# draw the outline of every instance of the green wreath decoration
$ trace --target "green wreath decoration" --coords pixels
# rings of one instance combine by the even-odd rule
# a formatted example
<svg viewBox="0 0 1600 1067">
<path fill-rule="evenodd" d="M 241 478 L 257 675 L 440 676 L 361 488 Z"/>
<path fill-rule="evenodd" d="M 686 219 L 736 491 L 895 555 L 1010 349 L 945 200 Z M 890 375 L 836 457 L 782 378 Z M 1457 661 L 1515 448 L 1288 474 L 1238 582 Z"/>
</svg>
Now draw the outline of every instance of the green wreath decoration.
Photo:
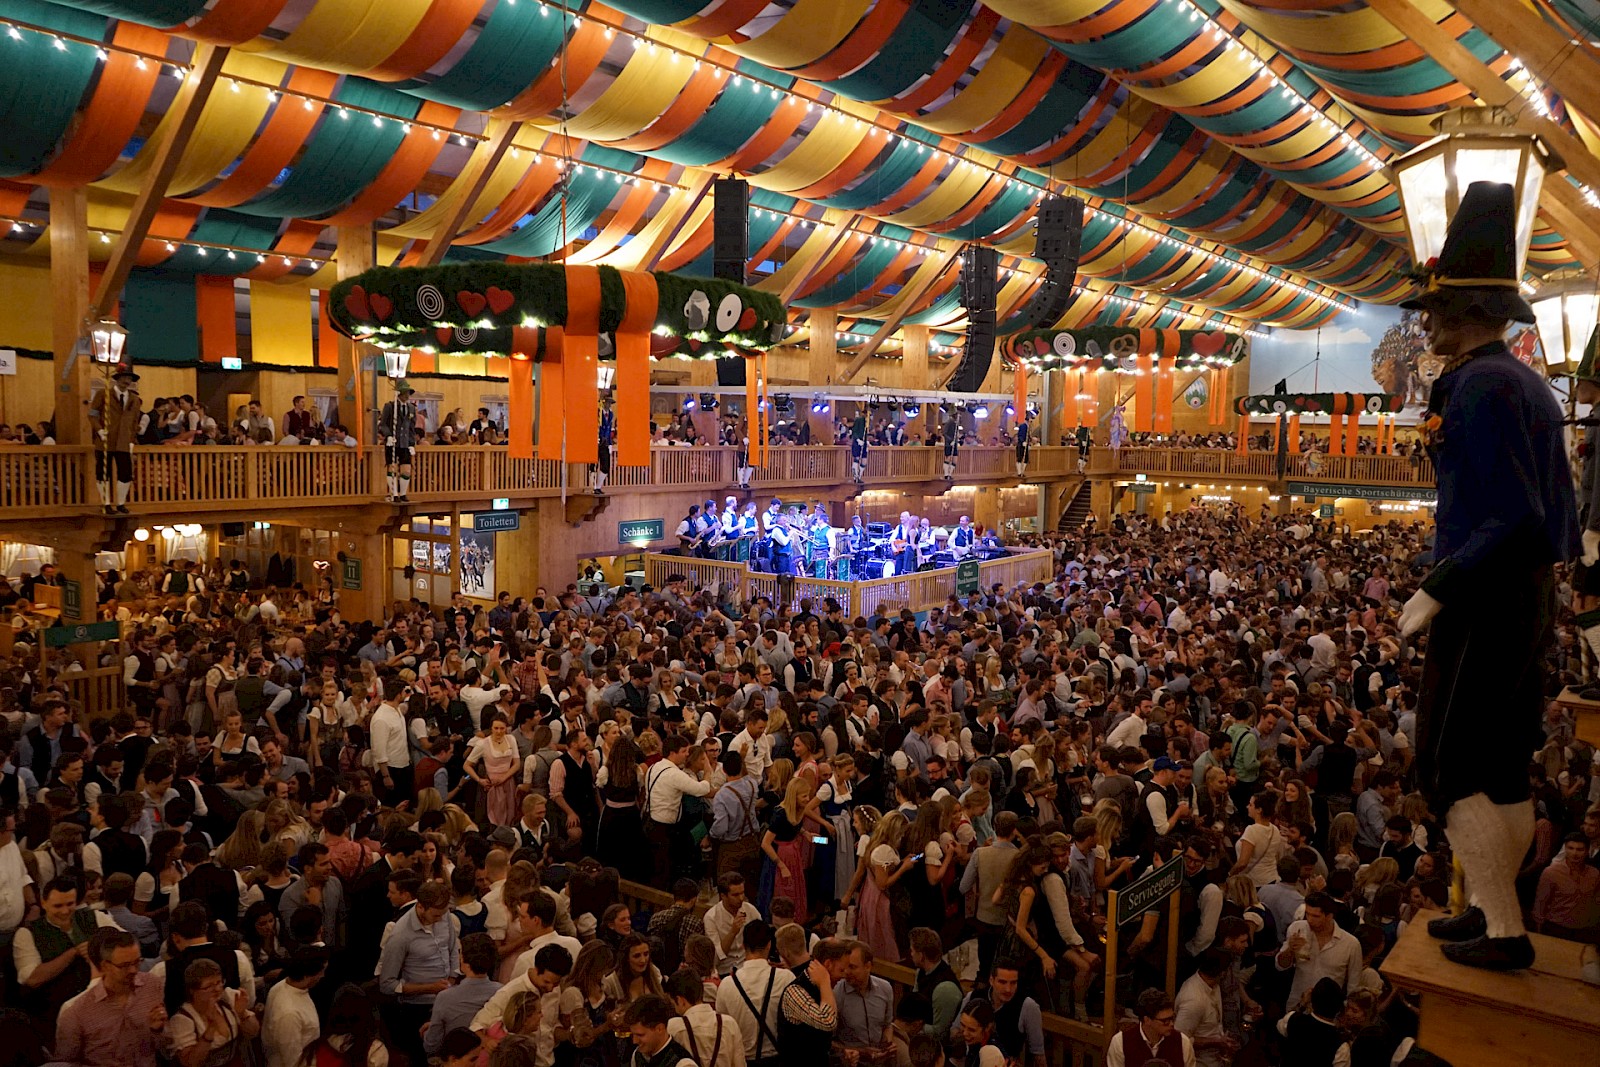
<svg viewBox="0 0 1600 1067">
<path fill-rule="evenodd" d="M 1094 369 L 1132 371 L 1140 354 L 1175 358 L 1179 370 L 1235 366 L 1248 352 L 1248 343 L 1240 333 L 1222 330 L 1187 330 L 1126 327 L 1088 326 L 1021 331 L 1002 340 L 1002 354 L 1012 362 L 1022 363 L 1034 371 Z"/>
<path fill-rule="evenodd" d="M 542 358 L 545 327 L 567 326 L 567 268 L 564 264 L 472 262 L 423 267 L 377 267 L 337 283 L 332 289 L 329 315 L 334 328 L 347 337 L 384 348 L 442 352 L 511 355 L 515 329 L 538 329 L 538 351 L 527 354 Z M 726 280 L 694 278 L 665 272 L 650 272 L 657 286 L 658 306 L 651 342 L 652 357 L 711 358 L 754 356 L 779 342 L 787 329 L 783 303 L 772 294 Z M 627 293 L 617 268 L 598 267 L 601 297 L 599 324 L 602 357 L 611 354 L 607 340 L 624 320 Z"/>
</svg>

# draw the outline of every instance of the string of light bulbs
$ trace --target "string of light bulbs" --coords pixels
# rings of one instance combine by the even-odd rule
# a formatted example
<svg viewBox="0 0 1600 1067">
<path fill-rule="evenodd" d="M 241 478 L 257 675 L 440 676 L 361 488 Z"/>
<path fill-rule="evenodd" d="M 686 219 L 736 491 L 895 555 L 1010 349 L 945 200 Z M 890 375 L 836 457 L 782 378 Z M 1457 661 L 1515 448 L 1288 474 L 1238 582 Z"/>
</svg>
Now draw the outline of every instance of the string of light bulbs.
<svg viewBox="0 0 1600 1067">
<path fill-rule="evenodd" d="M 147 236 L 145 241 L 162 243 L 168 253 L 176 253 L 185 248 L 195 249 L 203 258 L 214 252 L 220 252 L 225 260 L 254 257 L 258 265 L 279 259 L 283 266 L 291 268 L 306 267 L 314 269 L 332 262 L 331 257 L 303 254 L 288 256 L 272 251 L 190 238 L 175 239 Z M 41 236 L 47 228 L 46 224 L 20 216 L 0 215 L 0 226 L 8 226 L 7 233 L 19 235 L 34 233 Z M 98 237 L 98 244 L 109 244 L 124 231 L 117 229 L 88 225 L 87 232 Z"/>
</svg>

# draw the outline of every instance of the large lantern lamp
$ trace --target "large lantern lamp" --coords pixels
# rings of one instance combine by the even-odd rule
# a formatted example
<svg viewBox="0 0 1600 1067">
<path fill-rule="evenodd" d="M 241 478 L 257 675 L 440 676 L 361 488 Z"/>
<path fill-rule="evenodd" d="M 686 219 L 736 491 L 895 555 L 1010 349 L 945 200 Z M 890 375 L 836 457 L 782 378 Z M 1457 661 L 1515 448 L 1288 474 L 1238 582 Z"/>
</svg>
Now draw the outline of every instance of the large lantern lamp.
<svg viewBox="0 0 1600 1067">
<path fill-rule="evenodd" d="M 1544 278 L 1537 293 L 1531 300 L 1547 370 L 1553 374 L 1565 373 L 1581 362 L 1584 350 L 1600 319 L 1600 278 L 1586 272 L 1571 270 L 1556 272 Z"/>
<path fill-rule="evenodd" d="M 1399 192 L 1414 266 L 1422 268 L 1439 255 L 1451 220 L 1467 188 L 1476 181 L 1511 183 L 1516 200 L 1516 268 L 1519 278 L 1524 271 L 1545 170 L 1562 165 L 1561 160 L 1535 135 L 1516 126 L 1511 113 L 1497 107 L 1459 109 L 1441 116 L 1434 124 L 1440 134 L 1390 163 L 1391 177 Z"/>
<path fill-rule="evenodd" d="M 128 332 L 116 322 L 103 320 L 90 325 L 89 334 L 93 361 L 108 367 L 122 363 Z"/>
<path fill-rule="evenodd" d="M 411 357 L 410 350 L 387 350 L 383 350 L 383 356 L 386 376 L 391 379 L 401 379 L 406 377 Z"/>
</svg>

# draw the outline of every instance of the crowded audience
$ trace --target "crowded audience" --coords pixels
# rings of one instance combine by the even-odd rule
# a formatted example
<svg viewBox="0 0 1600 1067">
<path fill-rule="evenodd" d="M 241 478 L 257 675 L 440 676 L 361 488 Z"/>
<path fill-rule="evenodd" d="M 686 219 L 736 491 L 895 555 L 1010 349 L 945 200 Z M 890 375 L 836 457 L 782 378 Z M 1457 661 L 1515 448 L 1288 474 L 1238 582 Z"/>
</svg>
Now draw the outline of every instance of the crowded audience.
<svg viewBox="0 0 1600 1067">
<path fill-rule="evenodd" d="M 1436 813 L 1411 785 L 1418 679 L 1427 640 L 1398 641 L 1394 619 L 1429 560 L 1426 530 L 1397 522 L 1353 534 L 1314 517 L 1195 505 L 1157 519 L 1129 516 L 1042 540 L 1056 561 L 1052 581 L 955 597 L 923 616 L 887 608 L 851 619 L 832 601 L 728 603 L 676 576 L 661 589 L 501 593 L 492 609 L 460 597 L 441 612 L 402 602 L 384 620 L 347 618 L 332 587 L 271 586 L 233 561 L 106 578 L 99 593 L 106 615 L 131 624 L 121 655 L 128 710 L 93 718 L 68 700 L 63 651 L 46 648 L 23 615 L 0 669 L 0 947 L 4 947 L 4 1064 L 357 1065 L 654 1067 L 1044 1065 L 1047 1039 L 1105 1045 L 1105 1064 L 1421 1064 L 1414 1004 L 1379 969 L 1407 925 L 1445 904 L 1451 864 Z M 1531 921 L 1550 936 L 1600 943 L 1600 788 L 1593 753 L 1552 702 L 1540 751 L 1503 753 L 1529 766 L 1541 822 L 1520 879 Z M 1119 924 L 1108 895 L 1164 864 L 1182 865 L 1175 932 L 1164 904 Z M 1552 694 L 1585 669 L 1569 617 L 1548 666 Z M 1177 943 L 1177 986 L 1166 985 L 1169 943 Z"/>
</svg>

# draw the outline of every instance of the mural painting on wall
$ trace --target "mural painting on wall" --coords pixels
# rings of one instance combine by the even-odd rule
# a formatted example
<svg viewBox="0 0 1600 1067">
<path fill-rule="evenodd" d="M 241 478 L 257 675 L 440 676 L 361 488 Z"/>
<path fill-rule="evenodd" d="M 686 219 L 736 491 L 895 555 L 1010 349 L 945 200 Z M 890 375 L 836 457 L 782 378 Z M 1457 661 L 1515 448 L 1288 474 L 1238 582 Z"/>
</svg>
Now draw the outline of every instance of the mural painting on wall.
<svg viewBox="0 0 1600 1067">
<path fill-rule="evenodd" d="M 1191 411 L 1197 411 L 1205 409 L 1210 399 L 1210 392 L 1208 382 L 1204 375 L 1195 379 L 1184 392 L 1181 399 L 1184 406 Z"/>
</svg>

